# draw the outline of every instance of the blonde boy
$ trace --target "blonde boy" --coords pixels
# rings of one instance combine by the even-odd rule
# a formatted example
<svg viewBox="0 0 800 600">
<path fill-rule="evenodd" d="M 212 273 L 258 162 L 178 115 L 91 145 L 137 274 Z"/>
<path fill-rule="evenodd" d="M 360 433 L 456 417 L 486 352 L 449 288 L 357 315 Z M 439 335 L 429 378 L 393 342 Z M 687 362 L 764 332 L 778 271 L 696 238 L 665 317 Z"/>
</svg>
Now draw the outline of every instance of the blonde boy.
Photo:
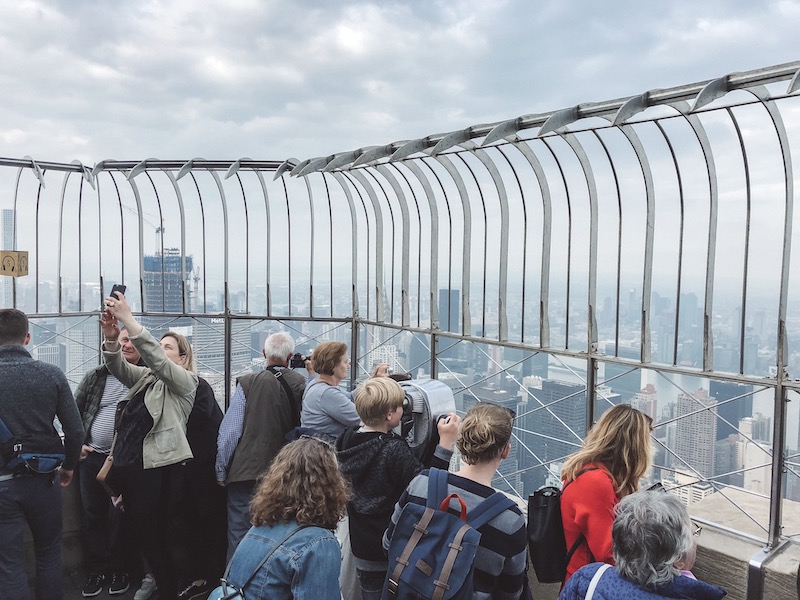
<svg viewBox="0 0 800 600">
<path fill-rule="evenodd" d="M 383 534 L 389 524 L 394 506 L 407 485 L 425 466 L 447 469 L 452 455 L 452 448 L 458 433 L 459 417 L 452 412 L 438 424 L 440 440 L 430 465 L 423 465 L 414 454 L 404 439 L 391 431 L 400 423 L 403 413 L 404 390 L 397 382 L 387 377 L 374 377 L 362 384 L 355 393 L 355 405 L 363 425 L 346 429 L 335 443 L 342 472 L 351 484 L 353 493 L 348 508 L 351 544 L 356 563 L 363 600 L 379 599 L 388 565 L 382 546 Z"/>
</svg>

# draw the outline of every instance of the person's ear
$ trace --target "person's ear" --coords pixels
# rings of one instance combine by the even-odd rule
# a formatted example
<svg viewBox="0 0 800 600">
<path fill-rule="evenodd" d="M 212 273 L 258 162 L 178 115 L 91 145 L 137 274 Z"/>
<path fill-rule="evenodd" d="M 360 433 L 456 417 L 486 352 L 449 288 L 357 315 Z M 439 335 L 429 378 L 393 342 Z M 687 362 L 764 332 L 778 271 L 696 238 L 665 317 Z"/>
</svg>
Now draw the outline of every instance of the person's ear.
<svg viewBox="0 0 800 600">
<path fill-rule="evenodd" d="M 26 335 L 25 340 L 23 345 L 28 345 L 30 341 L 31 337 L 31 333 L 30 335 L 29 331 Z"/>
<path fill-rule="evenodd" d="M 500 458 L 504 459 L 508 458 L 509 454 L 510 454 L 511 446 L 510 442 L 508 442 L 505 447 L 501 453 Z"/>
</svg>

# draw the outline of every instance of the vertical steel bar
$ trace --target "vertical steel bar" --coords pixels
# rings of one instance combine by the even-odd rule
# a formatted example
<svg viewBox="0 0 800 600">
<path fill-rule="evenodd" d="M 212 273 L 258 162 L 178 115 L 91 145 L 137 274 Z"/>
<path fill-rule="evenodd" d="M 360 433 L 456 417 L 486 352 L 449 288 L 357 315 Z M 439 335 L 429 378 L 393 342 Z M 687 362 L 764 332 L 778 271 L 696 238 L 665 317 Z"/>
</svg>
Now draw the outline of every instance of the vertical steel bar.
<svg viewBox="0 0 800 600">
<path fill-rule="evenodd" d="M 447 171 L 457 188 L 463 212 L 463 240 L 461 294 L 461 327 L 460 332 L 464 335 L 472 335 L 470 304 L 470 287 L 471 275 L 469 267 L 469 259 L 472 242 L 472 214 L 470 200 L 462 176 L 448 156 L 438 154 L 435 158 Z M 452 290 L 448 288 L 448 293 Z"/>
<path fill-rule="evenodd" d="M 410 222 L 408 206 L 405 194 L 396 177 L 389 169 L 382 165 L 377 165 L 376 170 L 387 180 L 393 191 L 396 199 L 400 207 L 402 224 L 401 253 L 401 324 L 405 327 L 410 326 L 409 310 L 409 285 L 410 275 L 409 271 L 410 257 Z M 393 233 L 393 240 L 395 236 Z"/>
<path fill-rule="evenodd" d="M 372 204 L 375 217 L 375 224 L 376 246 L 377 250 L 375 258 L 375 285 L 376 321 L 385 321 L 385 306 L 386 302 L 384 284 L 384 230 L 383 215 L 377 195 L 374 189 L 369 183 L 364 175 L 359 171 L 354 171 L 350 173 L 362 186 L 366 192 Z"/>
<path fill-rule="evenodd" d="M 504 181 L 496 165 L 486 151 L 479 148 L 474 148 L 474 143 L 462 143 L 462 147 L 472 150 L 477 158 L 483 163 L 490 175 L 497 189 L 498 198 L 500 209 L 500 260 L 498 278 L 498 341 L 504 342 L 508 341 L 507 293 L 508 285 L 508 265 L 507 258 L 509 250 L 508 240 L 509 236 L 509 218 L 508 197 Z"/>
<path fill-rule="evenodd" d="M 542 247 L 539 309 L 540 321 L 540 328 L 539 345 L 541 349 L 550 347 L 549 307 L 550 303 L 549 294 L 552 238 L 552 202 L 549 183 L 543 168 L 538 158 L 528 143 L 519 141 L 512 145 L 517 150 L 525 157 L 532 169 L 539 185 L 542 202 Z"/>
</svg>

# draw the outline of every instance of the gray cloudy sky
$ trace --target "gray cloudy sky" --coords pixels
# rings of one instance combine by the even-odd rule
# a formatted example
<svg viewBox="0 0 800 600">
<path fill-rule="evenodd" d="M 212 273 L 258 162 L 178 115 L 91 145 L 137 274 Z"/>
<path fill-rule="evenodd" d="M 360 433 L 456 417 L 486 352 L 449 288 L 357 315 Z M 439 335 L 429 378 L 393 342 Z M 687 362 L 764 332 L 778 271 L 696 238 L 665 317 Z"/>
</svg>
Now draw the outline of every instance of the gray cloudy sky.
<svg viewBox="0 0 800 600">
<path fill-rule="evenodd" d="M 620 97 L 799 59 L 796 25 L 800 22 L 800 0 L 723 0 L 651 2 L 554 0 L 284 1 L 263 0 L 102 2 L 98 0 L 0 0 L 0 107 L 0 156 L 69 162 L 76 158 L 90 165 L 103 159 L 186 158 L 232 159 L 246 156 L 261 159 L 305 158 L 426 135 L 589 102 Z"/>
</svg>

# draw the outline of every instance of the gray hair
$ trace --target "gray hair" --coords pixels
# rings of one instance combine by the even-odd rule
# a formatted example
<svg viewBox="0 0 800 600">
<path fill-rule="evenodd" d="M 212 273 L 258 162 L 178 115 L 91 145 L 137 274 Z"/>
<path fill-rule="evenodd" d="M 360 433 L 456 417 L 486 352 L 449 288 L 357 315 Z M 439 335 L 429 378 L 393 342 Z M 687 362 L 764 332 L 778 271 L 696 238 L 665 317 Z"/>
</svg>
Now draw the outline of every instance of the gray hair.
<svg viewBox="0 0 800 600">
<path fill-rule="evenodd" d="M 687 510 L 678 498 L 671 494 L 657 491 L 644 491 L 628 495 L 620 501 L 612 528 L 613 554 L 617 569 L 625 577 L 642 587 L 652 589 L 670 582 L 680 572 L 673 564 L 688 554 L 693 547 L 692 526 Z"/>
<path fill-rule="evenodd" d="M 294 351 L 295 343 L 292 337 L 285 332 L 278 332 L 269 336 L 264 343 L 264 353 L 268 362 L 273 361 L 278 361 L 281 363 L 285 363 L 287 359 Z"/>
</svg>

